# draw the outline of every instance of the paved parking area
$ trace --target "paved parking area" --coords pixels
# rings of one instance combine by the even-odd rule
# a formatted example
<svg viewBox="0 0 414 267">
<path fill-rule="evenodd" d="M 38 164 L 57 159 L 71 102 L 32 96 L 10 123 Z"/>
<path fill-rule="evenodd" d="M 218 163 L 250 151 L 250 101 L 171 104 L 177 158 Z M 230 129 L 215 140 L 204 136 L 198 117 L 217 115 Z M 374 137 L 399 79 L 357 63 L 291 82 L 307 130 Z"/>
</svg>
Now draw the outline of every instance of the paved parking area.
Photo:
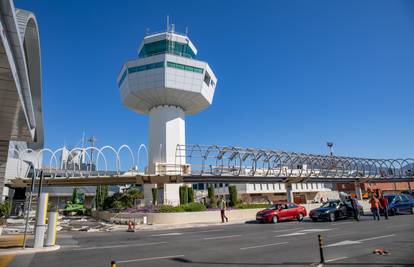
<svg viewBox="0 0 414 267">
<path fill-rule="evenodd" d="M 280 266 L 316 266 L 319 261 L 318 234 L 323 234 L 326 265 L 333 266 L 414 266 L 414 215 L 393 216 L 388 220 L 374 221 L 369 217 L 363 217 L 361 221 L 346 220 L 335 222 L 288 222 L 276 224 L 263 224 L 251 223 L 213 226 L 188 229 L 176 229 L 164 231 L 146 231 L 131 233 L 123 232 L 101 233 L 61 233 L 58 240 L 63 249 L 56 252 L 16 256 L 8 266 L 30 267 L 43 266 L 57 266 L 61 267 L 84 266 L 95 267 L 110 266 L 110 261 L 115 260 L 118 266 Z M 375 248 L 383 248 L 391 253 L 387 256 L 380 256 L 372 253 Z"/>
</svg>

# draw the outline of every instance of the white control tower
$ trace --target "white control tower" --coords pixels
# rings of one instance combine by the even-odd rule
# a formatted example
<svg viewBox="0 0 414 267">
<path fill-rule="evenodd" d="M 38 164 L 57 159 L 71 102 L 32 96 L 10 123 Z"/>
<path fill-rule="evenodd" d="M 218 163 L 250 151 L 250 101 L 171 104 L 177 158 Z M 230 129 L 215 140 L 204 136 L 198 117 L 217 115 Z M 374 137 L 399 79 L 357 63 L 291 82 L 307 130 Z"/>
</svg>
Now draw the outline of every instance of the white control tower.
<svg viewBox="0 0 414 267">
<path fill-rule="evenodd" d="M 127 107 L 141 114 L 149 114 L 149 174 L 158 174 L 175 167 L 176 159 L 176 150 L 177 144 L 185 144 L 185 115 L 198 113 L 212 104 L 217 80 L 207 62 L 196 60 L 197 50 L 186 34 L 181 34 L 174 31 L 174 25 L 165 32 L 145 36 L 138 50 L 138 59 L 126 62 L 123 66 L 117 80 L 122 101 Z M 179 204 L 179 185 L 167 184 L 162 188 L 160 200 L 170 204 Z M 151 193 L 148 186 L 144 186 L 144 198 L 151 199 Z"/>
</svg>

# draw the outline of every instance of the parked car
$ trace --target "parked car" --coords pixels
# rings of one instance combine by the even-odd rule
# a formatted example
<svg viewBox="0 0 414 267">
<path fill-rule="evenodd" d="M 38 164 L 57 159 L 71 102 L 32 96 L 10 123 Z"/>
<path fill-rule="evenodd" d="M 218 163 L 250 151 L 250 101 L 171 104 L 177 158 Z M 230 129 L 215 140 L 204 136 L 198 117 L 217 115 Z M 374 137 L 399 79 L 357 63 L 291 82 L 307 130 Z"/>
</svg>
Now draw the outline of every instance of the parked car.
<svg viewBox="0 0 414 267">
<path fill-rule="evenodd" d="M 311 220 L 315 222 L 319 220 L 327 220 L 333 222 L 339 219 L 349 218 L 353 218 L 353 212 L 352 208 L 351 203 L 347 201 L 336 200 L 332 200 L 326 202 L 318 208 L 310 211 L 309 216 Z M 363 209 L 361 205 L 355 200 L 357 203 L 357 207 L 358 211 L 357 216 L 363 215 Z"/>
<path fill-rule="evenodd" d="M 408 213 L 414 214 L 414 199 L 410 196 L 412 195 L 402 194 L 397 194 L 393 195 L 385 195 L 388 201 L 389 205 L 388 207 L 390 216 L 391 215 L 404 214 L 410 214 Z"/>
<path fill-rule="evenodd" d="M 305 207 L 297 204 L 286 202 L 280 202 L 270 206 L 266 209 L 257 212 L 256 216 L 256 220 L 260 222 L 270 222 L 277 223 L 281 221 L 294 220 L 302 221 L 307 214 Z"/>
</svg>

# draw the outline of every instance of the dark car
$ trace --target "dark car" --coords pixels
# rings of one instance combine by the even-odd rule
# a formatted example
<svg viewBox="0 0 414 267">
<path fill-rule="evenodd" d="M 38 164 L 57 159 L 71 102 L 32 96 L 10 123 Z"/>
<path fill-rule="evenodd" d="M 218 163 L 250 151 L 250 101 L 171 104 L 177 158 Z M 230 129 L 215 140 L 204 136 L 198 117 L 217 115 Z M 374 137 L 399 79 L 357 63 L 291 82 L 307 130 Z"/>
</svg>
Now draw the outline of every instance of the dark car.
<svg viewBox="0 0 414 267">
<path fill-rule="evenodd" d="M 388 201 L 388 207 L 389 213 L 390 215 L 405 214 L 410 214 L 408 213 L 414 214 L 414 199 L 410 196 L 412 195 L 400 194 L 397 194 L 393 195 L 385 195 Z"/>
<path fill-rule="evenodd" d="M 269 222 L 278 223 L 279 221 L 294 220 L 302 221 L 307 214 L 306 209 L 302 206 L 293 203 L 285 202 L 280 202 L 282 203 L 277 203 L 264 210 L 257 212 L 256 216 L 256 220 L 260 222 Z"/>
<path fill-rule="evenodd" d="M 340 200 L 333 200 L 326 202 L 320 207 L 316 209 L 310 210 L 309 217 L 314 221 L 323 220 L 327 220 L 332 222 L 339 219 L 348 218 L 353 218 L 354 216 L 351 204 L 349 201 L 344 202 Z M 358 219 L 363 213 L 363 209 L 361 205 L 354 199 L 357 204 L 358 214 L 357 212 Z"/>
</svg>

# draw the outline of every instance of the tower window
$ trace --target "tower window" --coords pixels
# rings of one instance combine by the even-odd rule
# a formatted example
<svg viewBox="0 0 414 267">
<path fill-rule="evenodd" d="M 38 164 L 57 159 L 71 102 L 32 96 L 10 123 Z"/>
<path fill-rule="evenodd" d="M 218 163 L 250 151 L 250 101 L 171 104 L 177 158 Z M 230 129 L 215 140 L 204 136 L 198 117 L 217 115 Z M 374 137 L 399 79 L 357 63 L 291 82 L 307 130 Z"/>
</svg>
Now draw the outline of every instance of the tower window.
<svg viewBox="0 0 414 267">
<path fill-rule="evenodd" d="M 207 71 L 206 70 L 204 78 L 204 82 L 208 85 L 210 85 L 210 82 L 211 78 Z"/>
</svg>

